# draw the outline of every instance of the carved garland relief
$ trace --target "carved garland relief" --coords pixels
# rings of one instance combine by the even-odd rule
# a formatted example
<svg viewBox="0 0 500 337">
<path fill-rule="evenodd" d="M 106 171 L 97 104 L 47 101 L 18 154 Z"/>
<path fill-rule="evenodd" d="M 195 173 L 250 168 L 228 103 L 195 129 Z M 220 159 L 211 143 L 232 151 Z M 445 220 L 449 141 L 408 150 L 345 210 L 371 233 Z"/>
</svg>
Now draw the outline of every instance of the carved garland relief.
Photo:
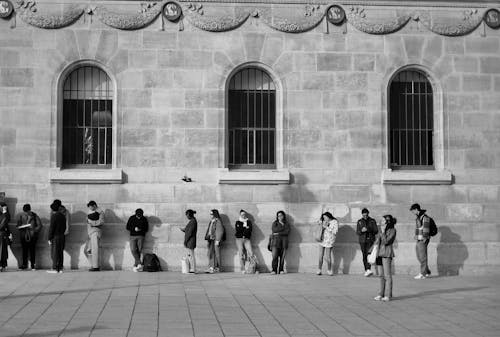
<svg viewBox="0 0 500 337">
<path fill-rule="evenodd" d="M 199 29 L 212 32 L 220 32 L 233 30 L 245 23 L 250 16 L 261 19 L 264 23 L 273 29 L 288 33 L 299 33 L 309 31 L 318 25 L 326 16 L 326 11 L 330 5 L 295 5 L 281 6 L 275 5 L 255 7 L 227 6 L 223 7 L 213 6 L 207 9 L 200 4 L 192 3 L 183 3 L 180 20 L 186 19 L 191 25 Z M 354 6 L 344 6 L 346 22 L 363 32 L 370 34 L 390 34 L 402 28 L 411 20 L 419 22 L 427 29 L 439 35 L 452 36 L 466 35 L 473 31 L 483 22 L 484 10 L 472 9 L 446 9 L 434 8 L 427 10 L 409 9 L 405 11 L 386 8 Z M 48 10 L 39 11 L 36 2 L 32 0 L 15 0 L 15 12 L 25 23 L 39 28 L 52 29 L 62 28 L 74 23 L 83 15 L 96 15 L 101 22 L 111 27 L 124 30 L 132 30 L 144 28 L 150 24 L 161 14 L 163 7 L 168 1 L 149 2 L 140 4 L 139 8 L 126 12 L 119 12 L 104 6 L 90 7 L 74 5 L 52 12 Z"/>
</svg>

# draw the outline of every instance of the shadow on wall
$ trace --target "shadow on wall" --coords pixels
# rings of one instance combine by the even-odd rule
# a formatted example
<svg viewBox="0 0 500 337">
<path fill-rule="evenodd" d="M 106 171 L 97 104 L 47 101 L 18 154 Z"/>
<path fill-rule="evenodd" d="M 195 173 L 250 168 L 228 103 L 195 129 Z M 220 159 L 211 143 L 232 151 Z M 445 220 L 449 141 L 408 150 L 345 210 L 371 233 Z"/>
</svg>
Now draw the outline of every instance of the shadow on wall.
<svg viewBox="0 0 500 337">
<path fill-rule="evenodd" d="M 251 239 L 252 246 L 252 250 L 254 254 L 259 262 L 258 267 L 259 272 L 263 273 L 271 271 L 268 267 L 264 262 L 264 257 L 263 253 L 260 248 L 263 240 L 265 240 L 265 246 L 267 246 L 267 242 L 269 234 L 264 234 L 261 228 L 256 223 L 255 218 L 252 214 L 247 212 L 247 217 L 253 223 Z M 271 254 L 266 249 L 265 254 Z M 235 254 L 238 254 L 237 250 Z"/>
<path fill-rule="evenodd" d="M 73 223 L 84 221 L 85 225 L 86 223 L 86 213 L 82 211 L 78 211 L 70 215 L 70 226 L 68 235 L 66 237 L 65 247 L 64 249 L 70 257 L 70 269 L 78 269 L 80 264 L 80 256 L 82 247 L 86 242 L 86 238 L 88 237 L 86 225 L 85 226 L 72 226 Z M 48 224 L 50 226 L 50 219 Z"/>
<path fill-rule="evenodd" d="M 348 225 L 340 225 L 339 228 L 336 239 L 333 249 L 333 270 L 334 274 L 340 273 L 340 266 L 342 263 L 342 274 L 349 274 L 351 264 L 355 257 L 356 253 L 358 249 L 358 245 L 352 243 L 358 242 L 358 238 L 355 230 Z"/>
<path fill-rule="evenodd" d="M 452 276 L 459 275 L 460 269 L 463 269 L 464 263 L 468 257 L 468 250 L 465 244 L 461 240 L 461 236 L 455 233 L 447 226 L 439 226 L 440 240 L 437 249 L 437 267 L 439 276 Z"/>
<path fill-rule="evenodd" d="M 302 236 L 295 223 L 295 219 L 289 214 L 287 214 L 287 219 L 290 226 L 289 243 L 289 247 L 285 253 L 285 271 L 290 272 L 298 272 L 302 255 L 301 252 L 300 245 L 302 242 Z"/>
<path fill-rule="evenodd" d="M 157 233 L 157 231 L 161 229 L 162 224 L 161 219 L 155 216 L 146 216 L 149 225 L 149 229 L 145 236 L 143 249 L 141 259 L 143 259 L 143 256 L 148 253 L 155 253 L 160 261 L 162 271 L 168 271 L 168 265 L 164 258 L 158 252 L 158 248 L 159 238 L 158 234 L 154 235 L 153 233 Z M 130 249 L 130 245 L 128 245 L 128 254 L 132 255 Z M 127 239 L 130 237 L 129 232 L 125 230 L 127 234 Z"/>
</svg>

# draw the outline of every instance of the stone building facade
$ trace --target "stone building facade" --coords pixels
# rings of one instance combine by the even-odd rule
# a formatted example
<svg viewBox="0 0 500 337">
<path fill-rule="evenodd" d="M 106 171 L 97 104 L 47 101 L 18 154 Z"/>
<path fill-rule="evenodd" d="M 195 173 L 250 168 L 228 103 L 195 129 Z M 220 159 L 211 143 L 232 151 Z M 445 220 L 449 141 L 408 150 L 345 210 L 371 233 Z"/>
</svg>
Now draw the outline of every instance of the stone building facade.
<svg viewBox="0 0 500 337">
<path fill-rule="evenodd" d="M 89 266 L 82 249 L 86 238 L 86 202 L 94 199 L 105 211 L 102 264 L 105 268 L 124 269 L 132 265 L 124 223 L 137 207 L 143 208 L 152 226 L 145 243 L 171 269 L 179 268 L 183 252 L 181 227 L 186 224 L 185 209 L 196 209 L 199 224 L 197 257 L 201 265 L 207 262 L 204 236 L 211 208 L 221 211 L 229 237 L 223 248 L 223 264 L 230 270 L 238 263 L 232 229 L 240 208 L 249 211 L 256 225 L 253 241 L 260 263 L 270 265 L 267 238 L 277 210 L 285 210 L 292 224 L 286 268 L 291 271 L 312 271 L 317 265 L 317 243 L 313 241 L 312 227 L 323 211 L 330 210 L 342 223 L 334 252 L 335 272 L 356 273 L 363 271 L 354 225 L 366 206 L 377 219 L 388 212 L 399 219 L 395 266 L 397 274 L 417 272 L 413 235 L 414 221 L 408 206 L 418 201 L 436 221 L 440 230 L 429 246 L 431 270 L 440 274 L 499 272 L 500 262 L 500 30 L 496 29 L 498 1 L 451 1 L 447 2 L 287 0 L 259 1 L 163 1 L 10 1 L 14 12 L 0 21 L 0 187 L 13 215 L 21 211 L 23 203 L 30 203 L 48 225 L 50 202 L 57 197 L 70 210 L 72 224 L 66 247 L 66 265 L 77 269 Z M 48 246 L 45 239 L 39 240 L 39 255 L 43 266 L 49 266 Z M 16 266 L 19 249 L 15 244 L 8 265 Z M 259 124 L 257 117 L 268 118 L 268 124 Z"/>
</svg>

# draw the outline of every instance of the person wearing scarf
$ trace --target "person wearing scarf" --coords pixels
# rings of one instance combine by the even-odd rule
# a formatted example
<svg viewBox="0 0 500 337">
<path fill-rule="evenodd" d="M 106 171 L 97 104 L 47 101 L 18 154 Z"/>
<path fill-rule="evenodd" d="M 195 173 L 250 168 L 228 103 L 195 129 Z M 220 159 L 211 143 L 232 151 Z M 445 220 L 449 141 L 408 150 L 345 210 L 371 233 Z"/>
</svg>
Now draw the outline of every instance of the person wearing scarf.
<svg viewBox="0 0 500 337">
<path fill-rule="evenodd" d="M 240 261 L 240 270 L 245 274 L 245 261 L 253 256 L 251 241 L 252 229 L 252 222 L 248 219 L 247 214 L 245 210 L 241 209 L 239 219 L 235 224 L 235 235 L 237 248 Z"/>
</svg>

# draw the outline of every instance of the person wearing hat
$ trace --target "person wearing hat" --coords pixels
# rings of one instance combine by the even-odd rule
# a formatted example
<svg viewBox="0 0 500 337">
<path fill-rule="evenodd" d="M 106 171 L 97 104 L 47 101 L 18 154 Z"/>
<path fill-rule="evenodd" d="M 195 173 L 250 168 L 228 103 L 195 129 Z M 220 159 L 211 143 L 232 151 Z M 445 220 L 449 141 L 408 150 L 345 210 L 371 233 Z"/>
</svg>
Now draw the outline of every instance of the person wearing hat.
<svg viewBox="0 0 500 337">
<path fill-rule="evenodd" d="M 88 209 L 87 220 L 87 226 L 89 239 L 90 243 L 91 267 L 88 271 L 100 271 L 99 260 L 99 251 L 100 241 L 102 234 L 102 227 L 104 223 L 104 212 L 98 208 L 96 201 L 89 201 L 87 205 Z"/>
<path fill-rule="evenodd" d="M 36 247 L 39 234 L 42 228 L 42 223 L 40 217 L 36 213 L 31 210 L 31 205 L 26 203 L 23 207 L 23 212 L 19 216 L 16 226 L 19 231 L 19 235 L 22 249 L 22 263 L 20 267 L 23 270 L 28 268 L 28 257 L 31 263 L 31 269 L 34 270 L 36 269 L 35 257 L 36 253 Z"/>
<path fill-rule="evenodd" d="M 64 216 L 60 210 L 60 205 L 57 203 L 53 203 L 50 205 L 51 211 L 50 225 L 48 235 L 48 240 L 51 247 L 52 269 L 47 271 L 49 273 L 62 273 L 63 266 L 63 262 L 65 239 L 66 224 L 66 220 Z"/>
<path fill-rule="evenodd" d="M 367 260 L 369 253 L 370 249 L 374 243 L 378 232 L 377 224 L 375 220 L 369 216 L 369 211 L 367 208 L 363 208 L 361 214 L 362 212 L 362 218 L 358 220 L 357 224 L 357 228 L 356 232 L 359 238 L 360 247 L 361 249 L 364 268 L 365 271 L 364 276 L 368 277 L 374 273 L 371 270 L 371 264 Z"/>
<path fill-rule="evenodd" d="M 141 262 L 141 255 L 143 247 L 145 236 L 148 231 L 149 227 L 148 221 L 146 217 L 144 217 L 144 213 L 142 209 L 138 208 L 135 212 L 135 214 L 130 217 L 127 223 L 126 228 L 130 233 L 130 240 L 129 238 L 131 252 L 134 258 L 134 262 L 133 271 L 136 272 L 140 271 L 142 267 Z"/>
<path fill-rule="evenodd" d="M 414 203 L 416 204 L 411 205 L 410 210 L 416 217 L 415 237 L 416 241 L 416 252 L 417 258 L 420 264 L 420 273 L 413 278 L 418 279 L 424 279 L 429 276 L 430 276 L 431 272 L 428 266 L 428 259 L 427 250 L 430 239 L 430 217 L 426 214 L 426 210 L 422 209 L 418 203 Z"/>
</svg>

